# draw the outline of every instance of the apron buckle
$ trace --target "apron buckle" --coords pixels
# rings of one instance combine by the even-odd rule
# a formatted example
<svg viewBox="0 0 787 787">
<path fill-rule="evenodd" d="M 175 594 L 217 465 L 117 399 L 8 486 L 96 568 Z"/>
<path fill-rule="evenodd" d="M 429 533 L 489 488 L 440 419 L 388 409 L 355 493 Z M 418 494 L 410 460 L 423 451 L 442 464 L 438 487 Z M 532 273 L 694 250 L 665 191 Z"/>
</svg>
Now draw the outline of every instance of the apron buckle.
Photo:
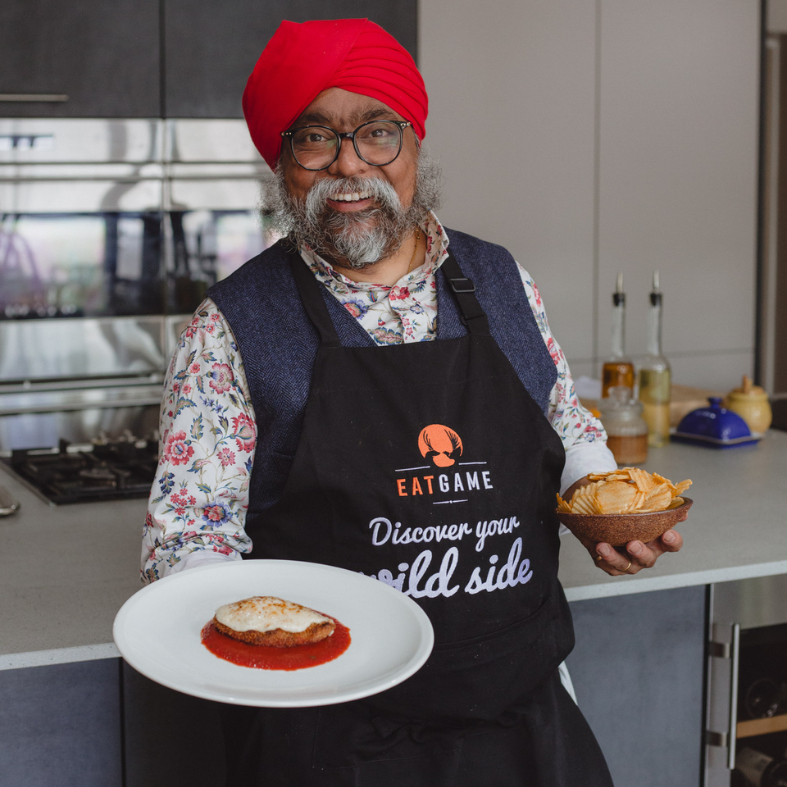
<svg viewBox="0 0 787 787">
<path fill-rule="evenodd" d="M 449 282 L 451 287 L 454 292 L 459 294 L 464 293 L 474 293 L 476 290 L 474 283 L 471 279 L 464 277 L 457 278 L 449 278 Z"/>
</svg>

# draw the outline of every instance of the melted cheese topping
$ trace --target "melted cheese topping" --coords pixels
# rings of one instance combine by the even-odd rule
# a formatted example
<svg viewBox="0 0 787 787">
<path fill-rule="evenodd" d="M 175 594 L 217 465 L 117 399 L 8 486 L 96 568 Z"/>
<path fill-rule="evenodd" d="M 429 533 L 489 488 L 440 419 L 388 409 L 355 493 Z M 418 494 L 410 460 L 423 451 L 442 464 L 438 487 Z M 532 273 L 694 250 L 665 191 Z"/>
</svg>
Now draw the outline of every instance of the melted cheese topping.
<svg viewBox="0 0 787 787">
<path fill-rule="evenodd" d="M 257 596 L 221 606 L 216 612 L 218 622 L 236 631 L 252 631 L 265 632 L 277 629 L 292 633 L 302 632 L 312 624 L 330 622 L 329 618 L 301 605 L 274 597 Z"/>
</svg>

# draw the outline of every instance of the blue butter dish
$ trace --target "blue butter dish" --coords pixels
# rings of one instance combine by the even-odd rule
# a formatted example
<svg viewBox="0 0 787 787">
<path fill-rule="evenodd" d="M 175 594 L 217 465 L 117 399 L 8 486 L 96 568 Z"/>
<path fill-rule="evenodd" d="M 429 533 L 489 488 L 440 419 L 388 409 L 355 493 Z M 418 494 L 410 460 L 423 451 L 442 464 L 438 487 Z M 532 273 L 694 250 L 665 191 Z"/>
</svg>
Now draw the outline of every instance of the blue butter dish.
<svg viewBox="0 0 787 787">
<path fill-rule="evenodd" d="M 709 406 L 692 411 L 684 417 L 671 437 L 676 441 L 721 448 L 735 447 L 757 443 L 761 439 L 759 435 L 753 435 L 745 421 L 738 414 L 721 407 L 721 398 L 713 397 L 709 400 Z"/>
</svg>

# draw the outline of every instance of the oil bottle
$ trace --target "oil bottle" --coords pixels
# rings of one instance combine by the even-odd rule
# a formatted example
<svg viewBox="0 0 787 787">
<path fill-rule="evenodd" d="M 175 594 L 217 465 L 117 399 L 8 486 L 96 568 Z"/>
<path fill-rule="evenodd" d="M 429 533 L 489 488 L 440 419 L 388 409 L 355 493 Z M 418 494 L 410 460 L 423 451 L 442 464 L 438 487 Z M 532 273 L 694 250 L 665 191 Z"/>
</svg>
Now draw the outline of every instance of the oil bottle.
<svg viewBox="0 0 787 787">
<path fill-rule="evenodd" d="M 670 416 L 671 374 L 669 363 L 662 353 L 661 344 L 662 318 L 662 294 L 660 290 L 659 273 L 656 269 L 653 274 L 652 290 L 649 296 L 650 303 L 648 318 L 648 341 L 647 352 L 639 371 L 639 398 L 643 405 L 643 416 L 648 425 L 648 442 L 651 447 L 660 447 L 669 441 Z"/>
<path fill-rule="evenodd" d="M 612 315 L 611 346 L 611 354 L 602 366 L 602 398 L 608 398 L 610 388 L 620 386 L 629 388 L 633 396 L 634 390 L 634 367 L 632 361 L 625 355 L 625 302 L 626 298 L 623 288 L 623 277 L 621 272 L 617 274 L 616 289 L 612 297 L 613 306 Z"/>
</svg>

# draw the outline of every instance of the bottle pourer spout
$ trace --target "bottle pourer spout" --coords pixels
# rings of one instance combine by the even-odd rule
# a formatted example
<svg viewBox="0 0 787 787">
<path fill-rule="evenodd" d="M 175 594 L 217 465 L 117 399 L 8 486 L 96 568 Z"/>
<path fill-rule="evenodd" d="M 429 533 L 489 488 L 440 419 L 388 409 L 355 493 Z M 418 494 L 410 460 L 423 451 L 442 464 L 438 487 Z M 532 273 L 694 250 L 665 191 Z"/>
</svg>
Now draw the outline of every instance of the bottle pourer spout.
<svg viewBox="0 0 787 787">
<path fill-rule="evenodd" d="M 625 294 L 623 291 L 623 274 L 618 272 L 616 282 L 616 289 L 612 297 L 613 305 L 617 308 L 623 308 L 625 305 Z"/>
</svg>

